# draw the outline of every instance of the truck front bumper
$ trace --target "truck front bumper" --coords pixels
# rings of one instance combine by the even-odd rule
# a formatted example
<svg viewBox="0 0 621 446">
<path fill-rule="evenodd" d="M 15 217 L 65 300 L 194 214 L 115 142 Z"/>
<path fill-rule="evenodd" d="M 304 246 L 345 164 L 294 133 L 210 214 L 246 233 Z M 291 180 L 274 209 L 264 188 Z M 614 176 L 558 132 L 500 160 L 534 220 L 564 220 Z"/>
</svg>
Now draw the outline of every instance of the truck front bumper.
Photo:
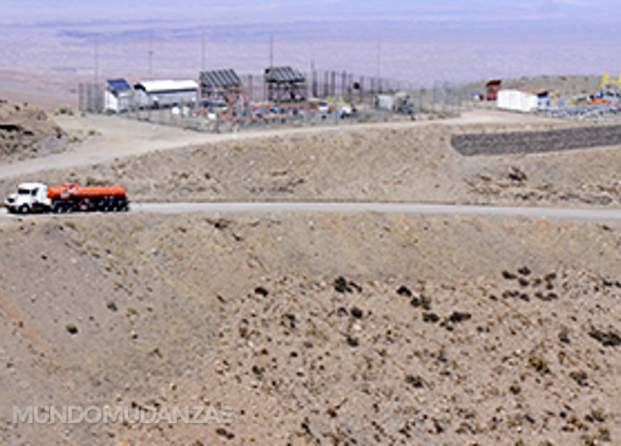
<svg viewBox="0 0 621 446">
<path fill-rule="evenodd" d="M 9 213 L 16 213 L 17 211 L 17 207 L 16 203 L 12 203 L 6 202 L 5 201 L 4 206 Z"/>
</svg>

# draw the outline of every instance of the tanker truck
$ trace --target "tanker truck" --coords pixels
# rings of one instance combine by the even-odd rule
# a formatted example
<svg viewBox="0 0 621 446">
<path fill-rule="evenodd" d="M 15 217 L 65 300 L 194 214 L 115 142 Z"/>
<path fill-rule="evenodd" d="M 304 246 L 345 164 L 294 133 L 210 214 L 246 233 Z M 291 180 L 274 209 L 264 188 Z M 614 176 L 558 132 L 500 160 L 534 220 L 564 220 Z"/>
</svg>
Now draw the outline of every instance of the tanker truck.
<svg viewBox="0 0 621 446">
<path fill-rule="evenodd" d="M 58 213 L 82 211 L 100 211 L 107 212 L 128 210 L 129 204 L 124 187 L 120 186 L 79 186 L 75 184 L 61 184 L 57 186 L 48 186 L 42 183 L 23 183 L 18 186 L 18 193 L 11 194 L 5 202 L 5 207 L 9 212 L 22 214 L 51 212 Z"/>
</svg>

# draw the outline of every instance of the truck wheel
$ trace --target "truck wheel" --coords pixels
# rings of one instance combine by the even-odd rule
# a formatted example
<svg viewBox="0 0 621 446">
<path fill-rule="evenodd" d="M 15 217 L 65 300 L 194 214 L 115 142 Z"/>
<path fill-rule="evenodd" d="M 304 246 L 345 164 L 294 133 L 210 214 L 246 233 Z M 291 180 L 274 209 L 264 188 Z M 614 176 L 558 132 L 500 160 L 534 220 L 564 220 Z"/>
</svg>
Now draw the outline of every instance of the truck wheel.
<svg viewBox="0 0 621 446">
<path fill-rule="evenodd" d="M 20 214 L 25 214 L 29 213 L 29 207 L 26 205 L 21 205 L 18 210 Z"/>
</svg>

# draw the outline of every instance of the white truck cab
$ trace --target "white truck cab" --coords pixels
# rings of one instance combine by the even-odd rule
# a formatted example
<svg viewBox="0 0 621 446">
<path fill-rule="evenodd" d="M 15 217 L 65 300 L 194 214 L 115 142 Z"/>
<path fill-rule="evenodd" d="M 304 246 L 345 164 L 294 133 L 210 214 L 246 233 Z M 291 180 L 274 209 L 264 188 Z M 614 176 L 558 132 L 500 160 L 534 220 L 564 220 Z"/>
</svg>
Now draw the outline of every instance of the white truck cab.
<svg viewBox="0 0 621 446">
<path fill-rule="evenodd" d="M 5 202 L 5 206 L 9 212 L 16 213 L 45 212 L 51 208 L 51 201 L 48 197 L 47 185 L 40 183 L 23 183 L 18 186 L 18 192 L 10 195 Z"/>
</svg>

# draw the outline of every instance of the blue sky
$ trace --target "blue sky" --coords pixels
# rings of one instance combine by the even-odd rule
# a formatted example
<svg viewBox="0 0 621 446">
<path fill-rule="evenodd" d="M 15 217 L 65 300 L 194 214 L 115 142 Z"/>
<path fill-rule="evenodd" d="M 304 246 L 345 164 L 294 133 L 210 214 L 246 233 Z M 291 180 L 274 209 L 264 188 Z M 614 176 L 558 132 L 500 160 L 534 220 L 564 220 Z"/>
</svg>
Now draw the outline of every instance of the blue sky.
<svg viewBox="0 0 621 446">
<path fill-rule="evenodd" d="M 618 3 L 611 0 L 588 1 L 584 0 L 512 0 L 508 1 L 476 0 L 465 1 L 451 0 L 422 1 L 402 0 L 303 0 L 295 1 L 275 0 L 265 1 L 231 0 L 212 1 L 198 0 L 153 0 L 149 1 L 127 0 L 2 0 L 3 8 L 0 24 L 29 24 L 53 21 L 76 22 L 99 20 L 131 21 L 156 20 L 184 21 L 188 23 L 205 22 L 230 25 L 251 23 L 342 20 L 390 20 L 417 23 L 478 24 L 521 21 L 544 23 L 550 21 L 569 24 L 596 23 L 612 23 L 621 16 L 618 12 Z"/>
</svg>

